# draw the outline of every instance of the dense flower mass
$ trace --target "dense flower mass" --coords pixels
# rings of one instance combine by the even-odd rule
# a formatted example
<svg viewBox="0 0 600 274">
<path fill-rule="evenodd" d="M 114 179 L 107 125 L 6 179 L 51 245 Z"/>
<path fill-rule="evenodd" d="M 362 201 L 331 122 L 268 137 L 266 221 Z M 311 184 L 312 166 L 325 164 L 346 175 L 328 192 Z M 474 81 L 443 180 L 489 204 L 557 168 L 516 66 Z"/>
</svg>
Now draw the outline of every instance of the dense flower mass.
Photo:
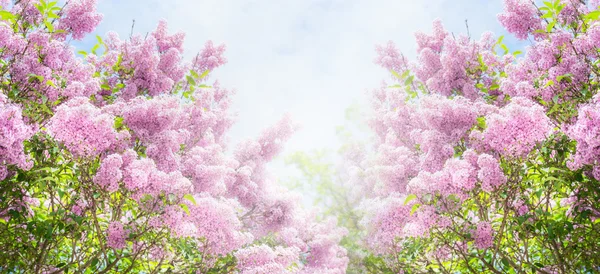
<svg viewBox="0 0 600 274">
<path fill-rule="evenodd" d="M 417 273 L 435 271 L 443 273 L 482 272 L 499 273 L 525 272 L 556 273 L 595 272 L 599 264 L 597 251 L 589 251 L 588 244 L 597 242 L 600 234 L 591 227 L 599 217 L 598 206 L 589 203 L 599 198 L 600 156 L 598 138 L 599 122 L 597 51 L 599 47 L 598 1 L 536 1 L 506 0 L 504 10 L 498 16 L 500 23 L 518 39 L 532 41 L 520 58 L 520 51 L 511 52 L 501 38 L 495 39 L 492 33 L 484 33 L 479 42 L 466 35 L 449 34 L 439 20 L 434 21 L 432 34 L 416 33 L 417 59 L 412 63 L 390 43 L 376 47 L 377 57 L 375 62 L 391 72 L 396 84 L 374 90 L 370 125 L 378 138 L 373 150 L 365 149 L 368 156 L 348 168 L 364 197 L 358 211 L 363 213 L 362 225 L 367 231 L 364 239 L 366 247 L 377 256 L 367 256 L 365 266 L 373 272 L 381 271 Z"/>
<path fill-rule="evenodd" d="M 594 273 L 600 270 L 600 231 L 597 224 L 600 219 L 600 68 L 600 1 L 553 0 L 549 1 L 506 0 L 497 20 L 519 40 L 531 41 L 523 51 L 510 51 L 501 37 L 485 31 L 478 40 L 448 31 L 439 19 L 433 22 L 432 33 L 416 33 L 416 60 L 408 60 L 391 42 L 377 48 L 375 62 L 390 72 L 395 84 L 383 84 L 372 92 L 369 124 L 375 135 L 373 146 L 354 143 L 345 147 L 341 174 L 334 174 L 328 165 L 307 165 L 306 170 L 319 172 L 317 180 L 344 181 L 339 185 L 324 183 L 318 191 L 333 194 L 318 202 L 330 205 L 325 214 L 301 207 L 303 197 L 277 186 L 278 179 L 269 172 L 269 165 L 298 128 L 287 115 L 256 137 L 231 145 L 226 136 L 234 121 L 230 109 L 235 91 L 223 87 L 218 81 L 207 82 L 213 71 L 226 63 L 225 46 L 209 41 L 187 62 L 183 33 L 170 33 L 166 21 L 160 21 L 153 31 L 121 38 L 115 31 L 100 36 L 90 51 L 74 49 L 69 41 L 83 39 L 95 30 L 103 16 L 96 11 L 96 0 L 49 1 L 0 1 L 0 247 L 0 272 L 17 273 L 347 273 Z"/>
<path fill-rule="evenodd" d="M 504 6 L 505 8 L 504 12 L 499 14 L 498 18 L 501 24 L 505 27 L 507 31 L 513 33 L 518 39 L 526 39 L 528 35 L 534 33 L 534 31 L 542 28 L 542 21 L 538 16 L 538 11 L 534 2 L 522 0 L 504 0 Z"/>
<path fill-rule="evenodd" d="M 129 132 L 126 131 L 118 132 L 114 129 L 115 117 L 109 114 L 103 113 L 102 110 L 91 104 L 87 98 L 81 97 L 77 97 L 62 105 L 57 108 L 56 113 L 49 122 L 48 128 L 54 138 L 64 143 L 72 154 L 77 157 L 93 157 L 108 151 L 112 151 L 117 150 L 122 147 L 129 138 Z"/>
<path fill-rule="evenodd" d="M 53 273 L 71 272 L 78 273 L 149 273 L 159 271 L 183 273 L 345 273 L 348 262 L 346 251 L 339 244 L 347 231 L 337 227 L 334 218 L 317 223 L 316 216 L 300 208 L 297 196 L 277 188 L 266 166 L 282 149 L 297 127 L 287 116 L 255 138 L 237 145 L 230 153 L 226 135 L 233 122 L 230 107 L 234 91 L 224 88 L 217 80 L 210 85 L 207 80 L 211 72 L 227 62 L 224 56 L 225 46 L 208 41 L 189 63 L 184 60 L 184 33 L 170 33 L 166 21 L 160 21 L 155 29 L 146 35 L 134 34 L 122 40 L 114 31 L 100 37 L 89 53 L 69 46 L 71 40 L 81 40 L 98 26 L 103 16 L 97 12 L 95 0 L 49 1 L 0 1 L 0 216 L 4 222 L 0 229 L 0 244 L 4 249 L 0 259 L 0 272 Z"/>
<path fill-rule="evenodd" d="M 84 0 L 80 1 L 73 1 L 66 5 L 62 11 L 64 13 L 58 23 L 58 28 L 69 31 L 74 39 L 82 39 L 85 35 L 94 31 L 101 21 L 103 16 L 96 11 L 96 0 Z"/>
<path fill-rule="evenodd" d="M 513 157 L 526 156 L 534 147 L 538 143 L 542 141 L 548 136 L 552 128 L 550 120 L 546 115 L 542 107 L 527 99 L 519 97 L 513 97 L 510 103 L 501 109 L 496 113 L 491 114 L 486 117 L 487 128 L 482 133 L 483 140 L 481 140 L 484 147 L 488 147 L 498 153 L 508 157 Z"/>
<path fill-rule="evenodd" d="M 572 139 L 577 141 L 576 153 L 573 157 L 570 167 L 574 169 L 578 169 L 585 165 L 596 165 L 600 164 L 598 161 L 600 156 L 600 143 L 598 143 L 600 135 L 600 113 L 597 103 L 592 104 L 582 105 L 578 111 L 579 114 L 575 123 L 568 129 L 567 133 Z"/>
<path fill-rule="evenodd" d="M 23 142 L 31 137 L 34 132 L 32 126 L 29 125 L 23 120 L 22 111 L 18 105 L 12 104 L 9 102 L 5 95 L 0 93 L 0 176 L 0 180 L 4 179 L 7 174 L 7 165 L 16 165 L 20 168 L 24 169 L 28 169 L 31 165 L 28 161 L 27 157 L 24 152 Z"/>
</svg>

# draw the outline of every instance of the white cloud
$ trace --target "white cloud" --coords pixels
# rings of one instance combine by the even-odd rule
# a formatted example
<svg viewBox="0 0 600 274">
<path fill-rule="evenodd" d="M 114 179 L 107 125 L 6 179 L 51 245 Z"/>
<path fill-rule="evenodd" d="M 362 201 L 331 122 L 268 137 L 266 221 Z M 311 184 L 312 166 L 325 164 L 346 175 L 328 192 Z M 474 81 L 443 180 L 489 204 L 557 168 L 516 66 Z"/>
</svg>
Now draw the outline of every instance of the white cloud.
<svg viewBox="0 0 600 274">
<path fill-rule="evenodd" d="M 344 123 L 344 109 L 354 101 L 365 103 L 364 89 L 377 87 L 387 73 L 371 62 L 375 56 L 374 45 L 392 40 L 409 56 L 414 56 L 415 42 L 413 33 L 418 30 L 429 31 L 434 18 L 441 18 L 451 32 L 465 32 L 464 20 L 468 18 L 471 34 L 475 39 L 485 30 L 501 30 L 495 16 L 502 9 L 499 1 L 490 4 L 480 0 L 432 0 L 428 1 L 406 0 L 250 0 L 209 0 L 203 1 L 185 0 L 161 1 L 137 0 L 117 1 L 101 0 L 99 8 L 106 18 L 97 32 L 102 33 L 112 29 L 120 33 L 122 37 L 129 36 L 132 18 L 136 20 L 135 32 L 147 32 L 152 30 L 160 18 L 166 18 L 172 31 L 181 30 L 186 32 L 186 50 L 190 58 L 210 39 L 217 43 L 225 42 L 228 48 L 227 52 L 228 64 L 216 71 L 213 76 L 219 79 L 223 86 L 236 88 L 237 93 L 233 107 L 240 115 L 230 134 L 232 141 L 236 142 L 244 138 L 256 136 L 261 130 L 277 121 L 284 113 L 289 112 L 303 127 L 287 145 L 286 152 L 326 147 L 336 148 L 335 126 Z"/>
</svg>

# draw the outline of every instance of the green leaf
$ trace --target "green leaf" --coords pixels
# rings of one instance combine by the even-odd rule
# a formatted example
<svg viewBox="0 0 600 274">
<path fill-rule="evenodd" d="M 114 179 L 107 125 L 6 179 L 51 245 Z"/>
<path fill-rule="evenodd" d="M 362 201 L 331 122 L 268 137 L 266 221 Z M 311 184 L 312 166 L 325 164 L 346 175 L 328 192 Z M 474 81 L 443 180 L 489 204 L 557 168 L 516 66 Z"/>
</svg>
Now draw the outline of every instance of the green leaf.
<svg viewBox="0 0 600 274">
<path fill-rule="evenodd" d="M 411 217 L 418 209 L 421 205 L 419 204 L 414 204 L 411 209 L 410 213 Z"/>
<path fill-rule="evenodd" d="M 99 260 L 97 257 L 94 257 L 92 260 L 90 265 L 92 266 L 90 267 L 94 267 L 98 264 Z"/>
<path fill-rule="evenodd" d="M 408 70 L 405 70 L 403 74 L 400 76 L 403 78 L 405 78 L 409 76 L 410 72 L 410 70 L 406 69 Z"/>
<path fill-rule="evenodd" d="M 48 86 L 51 86 L 56 88 L 57 87 L 52 80 L 47 80 L 46 83 Z"/>
<path fill-rule="evenodd" d="M 17 18 L 15 16 L 15 15 L 8 11 L 2 10 L 0 12 L 0 19 L 5 20 L 9 20 Z"/>
<path fill-rule="evenodd" d="M 197 79 L 198 79 L 199 75 L 193 70 L 190 70 L 190 73 L 192 76 L 193 77 Z"/>
<path fill-rule="evenodd" d="M 55 19 L 60 17 L 53 12 L 51 11 L 49 12 L 48 13 L 48 18 Z"/>
<path fill-rule="evenodd" d="M 486 127 L 486 118 L 483 116 L 477 118 L 477 124 L 481 129 L 485 129 Z"/>
<path fill-rule="evenodd" d="M 51 22 L 50 22 L 46 20 L 45 19 L 44 23 L 48 30 L 48 31 L 52 33 L 53 31 L 54 33 L 54 27 Z"/>
<path fill-rule="evenodd" d="M 414 77 L 412 75 L 410 76 L 406 79 L 404 83 L 406 84 L 404 85 L 409 85 L 413 83 L 413 81 Z"/>
<path fill-rule="evenodd" d="M 179 204 L 182 209 L 188 214 L 186 215 L 190 215 L 190 213 L 189 209 L 187 205 L 182 203 L 183 204 Z"/>
<path fill-rule="evenodd" d="M 599 17 L 600 19 L 600 10 L 597 10 L 593 11 L 585 15 L 586 20 L 587 19 L 594 20 L 598 20 Z"/>
<path fill-rule="evenodd" d="M 199 79 L 203 79 L 204 78 L 209 74 L 210 70 L 205 70 L 199 77 Z"/>
<path fill-rule="evenodd" d="M 504 38 L 504 35 L 502 35 L 498 37 L 498 39 L 497 44 L 503 43 L 502 42 Z"/>
<path fill-rule="evenodd" d="M 100 44 L 96 44 L 91 50 L 91 53 L 96 54 L 96 52 L 100 46 Z"/>
<path fill-rule="evenodd" d="M 554 85 L 554 81 L 552 80 L 548 80 L 546 84 L 545 83 L 544 88 L 546 88 L 546 87 Z"/>
<path fill-rule="evenodd" d="M 410 201 L 418 197 L 414 194 L 411 194 L 407 196 L 405 200 L 404 205 L 408 204 Z"/>
<path fill-rule="evenodd" d="M 508 54 L 509 53 L 509 49 L 508 48 L 505 44 L 502 44 L 500 45 L 503 50 L 504 50 L 504 54 Z"/>
<path fill-rule="evenodd" d="M 546 32 L 551 32 L 554 27 L 556 23 L 557 22 L 553 21 L 549 23 L 546 28 Z"/>
<path fill-rule="evenodd" d="M 196 85 L 196 81 L 191 76 L 187 75 L 186 77 L 187 81 L 188 84 L 194 86 Z"/>
<path fill-rule="evenodd" d="M 192 204 L 196 205 L 196 202 L 194 197 L 190 194 L 187 194 L 183 196 L 183 198 L 190 201 L 191 203 L 192 201 Z"/>
<path fill-rule="evenodd" d="M 123 58 L 122 54 L 119 54 L 116 64 L 115 64 L 117 67 L 120 66 L 123 60 Z"/>
<path fill-rule="evenodd" d="M 115 116 L 114 124 L 114 128 L 116 129 L 120 129 L 123 125 L 123 117 L 117 116 L 116 118 Z"/>
<path fill-rule="evenodd" d="M 35 5 L 38 10 L 42 16 L 43 15 L 45 14 L 44 6 L 40 4 L 36 5 Z"/>
</svg>

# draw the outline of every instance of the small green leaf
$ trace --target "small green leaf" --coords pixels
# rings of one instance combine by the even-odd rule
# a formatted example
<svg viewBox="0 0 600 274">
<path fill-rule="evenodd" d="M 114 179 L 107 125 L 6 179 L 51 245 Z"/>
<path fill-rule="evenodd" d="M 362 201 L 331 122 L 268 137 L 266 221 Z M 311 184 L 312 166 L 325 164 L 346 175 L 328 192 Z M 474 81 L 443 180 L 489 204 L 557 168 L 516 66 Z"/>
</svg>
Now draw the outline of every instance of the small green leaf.
<svg viewBox="0 0 600 274">
<path fill-rule="evenodd" d="M 209 74 L 210 70 L 205 70 L 199 77 L 199 79 L 203 79 L 204 78 Z"/>
<path fill-rule="evenodd" d="M 48 13 L 48 18 L 55 19 L 60 17 L 53 12 L 51 11 L 49 12 Z"/>
<path fill-rule="evenodd" d="M 504 50 L 504 54 L 508 54 L 509 52 L 509 51 L 508 47 L 504 44 L 500 44 L 501 48 Z"/>
<path fill-rule="evenodd" d="M 187 81 L 188 84 L 194 86 L 196 85 L 196 81 L 191 76 L 187 75 L 186 77 Z"/>
<path fill-rule="evenodd" d="M 53 31 L 54 33 L 54 27 L 51 22 L 50 22 L 46 20 L 45 19 L 44 23 L 48 30 L 48 31 L 52 33 Z"/>
<path fill-rule="evenodd" d="M 114 128 L 116 129 L 120 129 L 123 125 L 123 117 L 117 116 L 116 118 L 115 116 L 114 124 Z"/>
<path fill-rule="evenodd" d="M 406 79 L 404 83 L 406 84 L 404 85 L 409 85 L 413 83 L 413 81 L 414 77 L 412 75 L 410 76 Z"/>
<path fill-rule="evenodd" d="M 182 209 L 188 214 L 186 215 L 190 215 L 190 213 L 189 209 L 187 205 L 182 203 L 183 204 L 179 204 Z"/>
<path fill-rule="evenodd" d="M 498 39 L 497 44 L 503 43 L 502 42 L 504 38 L 504 35 L 502 35 L 498 37 Z"/>
<path fill-rule="evenodd" d="M 187 194 L 183 196 L 183 198 L 190 201 L 191 203 L 192 201 L 192 204 L 196 205 L 196 202 L 194 197 L 190 194 Z"/>
<path fill-rule="evenodd" d="M 45 13 L 44 8 L 43 6 L 38 4 L 39 5 L 35 5 L 38 10 L 40 13 L 40 14 L 44 15 Z"/>
<path fill-rule="evenodd" d="M 15 16 L 15 15 L 8 11 L 2 10 L 0 12 L 0 19 L 5 20 L 9 20 L 17 18 Z"/>
<path fill-rule="evenodd" d="M 418 197 L 414 194 L 411 194 L 407 196 L 404 202 L 404 205 L 406 205 L 412 200 Z"/>
<path fill-rule="evenodd" d="M 546 27 L 546 32 L 551 32 L 554 27 L 556 23 L 557 22 L 553 21 L 549 23 Z"/>
<path fill-rule="evenodd" d="M 477 124 L 481 129 L 485 129 L 486 127 L 486 118 L 483 116 L 477 118 Z"/>
<path fill-rule="evenodd" d="M 190 70 L 190 73 L 192 76 L 193 77 L 197 79 L 198 79 L 199 75 L 193 70 Z"/>
<path fill-rule="evenodd" d="M 587 19 L 594 20 L 598 20 L 599 17 L 600 19 L 600 10 L 597 10 L 593 11 L 585 15 L 586 20 Z"/>
<path fill-rule="evenodd" d="M 419 204 L 414 204 L 411 209 L 410 213 L 411 217 L 418 209 L 421 205 Z"/>
<path fill-rule="evenodd" d="M 403 74 L 400 76 L 403 78 L 405 78 L 409 76 L 410 72 L 410 70 L 405 70 Z"/>
<path fill-rule="evenodd" d="M 92 53 L 96 55 L 96 52 L 100 46 L 100 44 L 96 44 L 91 50 L 91 54 Z"/>
<path fill-rule="evenodd" d="M 542 18 L 552 18 L 553 16 L 553 14 L 552 13 L 548 11 L 549 12 L 547 12 L 540 17 Z"/>
</svg>

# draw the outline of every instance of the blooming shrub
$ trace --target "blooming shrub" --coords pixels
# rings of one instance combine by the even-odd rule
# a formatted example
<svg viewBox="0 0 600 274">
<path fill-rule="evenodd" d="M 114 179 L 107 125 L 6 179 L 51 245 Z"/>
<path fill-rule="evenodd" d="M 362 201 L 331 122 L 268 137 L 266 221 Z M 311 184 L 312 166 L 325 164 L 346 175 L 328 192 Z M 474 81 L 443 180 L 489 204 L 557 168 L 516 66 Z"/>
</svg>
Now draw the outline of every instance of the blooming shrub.
<svg viewBox="0 0 600 274">
<path fill-rule="evenodd" d="M 372 155 L 353 167 L 365 193 L 361 208 L 365 212 L 362 222 L 366 230 L 365 243 L 372 253 L 363 262 L 369 271 L 381 273 L 596 273 L 600 264 L 599 206 L 597 202 L 600 197 L 598 135 L 598 38 L 598 1 L 532 1 L 504 0 L 505 8 L 498 16 L 500 23 L 518 39 L 530 39 L 532 43 L 521 58 L 518 51 L 511 53 L 500 37 L 496 40 L 491 33 L 484 33 L 479 41 L 465 35 L 448 35 L 440 21 L 434 21 L 433 34 L 416 34 L 418 60 L 409 63 L 392 43 L 377 47 L 377 63 L 391 72 L 397 83 L 374 90 L 370 125 L 378 137 Z"/>
<path fill-rule="evenodd" d="M 262 273 L 266 271 L 304 273 L 344 273 L 348 262 L 345 250 L 338 244 L 346 231 L 331 221 L 320 223 L 310 214 L 298 206 L 293 194 L 275 188 L 266 166 L 297 128 L 289 118 L 284 118 L 257 138 L 238 145 L 232 154 L 225 150 L 229 145 L 224 137 L 233 122 L 229 109 L 232 91 L 224 88 L 216 81 L 211 85 L 207 82 L 210 72 L 225 64 L 225 46 L 207 42 L 199 54 L 188 63 L 183 57 L 184 33 L 169 34 L 166 21 L 159 22 L 157 28 L 145 37 L 139 34 L 123 40 L 111 31 L 104 38 L 97 36 L 98 43 L 89 52 L 77 51 L 68 44 L 71 39 L 80 40 L 95 30 L 103 16 L 96 11 L 96 0 L 71 0 L 61 4 L 49 0 L 15 1 L 0 0 L 0 247 L 0 273 L 232 273 Z"/>
</svg>

